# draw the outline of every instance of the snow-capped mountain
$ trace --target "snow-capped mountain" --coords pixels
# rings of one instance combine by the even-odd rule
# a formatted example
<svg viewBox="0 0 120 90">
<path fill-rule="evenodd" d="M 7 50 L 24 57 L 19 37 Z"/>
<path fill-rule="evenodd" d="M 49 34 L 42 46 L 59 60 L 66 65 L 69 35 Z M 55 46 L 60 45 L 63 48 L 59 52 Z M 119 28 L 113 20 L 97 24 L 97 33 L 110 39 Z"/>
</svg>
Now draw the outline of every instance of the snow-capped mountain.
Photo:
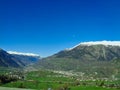
<svg viewBox="0 0 120 90">
<path fill-rule="evenodd" d="M 7 53 L 12 54 L 20 55 L 31 56 L 40 56 L 38 54 L 30 53 L 25 53 L 13 51 L 7 51 Z"/>
<path fill-rule="evenodd" d="M 25 66 L 25 64 L 13 56 L 14 55 L 9 54 L 4 50 L 0 49 L 0 67 L 21 67 Z"/>
<path fill-rule="evenodd" d="M 98 72 L 98 75 L 102 76 L 106 75 L 108 77 L 114 75 L 115 71 L 116 70 L 120 72 L 120 67 L 119 69 L 120 63 L 120 41 L 97 41 L 95 42 L 83 42 L 68 50 L 64 50 L 57 53 L 49 57 L 43 59 L 39 61 L 39 62 L 36 66 L 49 69 L 58 70 L 68 70 L 72 71 L 85 72 L 87 74 L 92 74 L 94 72 Z"/>
<path fill-rule="evenodd" d="M 82 60 L 86 59 L 86 60 L 90 59 L 88 60 L 111 60 L 115 59 L 120 58 L 120 41 L 98 41 L 92 42 L 92 41 L 90 42 L 83 42 L 75 46 L 74 47 L 67 50 L 62 51 L 56 54 L 55 55 L 55 56 L 60 57 L 65 57 L 74 58 Z"/>
<path fill-rule="evenodd" d="M 0 67 L 22 67 L 32 64 L 36 62 L 40 59 L 40 56 L 38 54 L 28 53 L 23 53 L 12 51 L 7 51 L 0 49 Z"/>
<path fill-rule="evenodd" d="M 82 42 L 77 45 L 76 45 L 73 47 L 66 50 L 71 50 L 75 48 L 80 45 L 92 46 L 93 45 L 98 45 L 111 46 L 120 46 L 120 41 L 109 41 L 103 40 L 105 41 L 92 41 L 86 42 Z"/>
<path fill-rule="evenodd" d="M 40 56 L 38 54 L 30 53 L 25 53 L 13 51 L 7 51 L 7 53 L 8 53 L 16 58 L 22 62 L 26 65 L 28 65 L 32 64 L 36 62 L 40 59 Z"/>
</svg>

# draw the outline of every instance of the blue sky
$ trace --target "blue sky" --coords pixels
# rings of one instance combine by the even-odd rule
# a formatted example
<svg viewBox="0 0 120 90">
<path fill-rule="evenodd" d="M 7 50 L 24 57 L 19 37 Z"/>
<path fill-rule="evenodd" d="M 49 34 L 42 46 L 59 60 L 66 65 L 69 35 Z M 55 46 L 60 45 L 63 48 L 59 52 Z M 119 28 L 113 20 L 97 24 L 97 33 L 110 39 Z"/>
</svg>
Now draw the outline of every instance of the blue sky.
<svg viewBox="0 0 120 90">
<path fill-rule="evenodd" d="M 7 50 L 17 51 L 22 52 L 28 52 L 37 53 L 41 55 L 42 56 L 48 56 L 53 54 L 63 49 L 72 47 L 77 44 L 81 42 L 88 41 L 110 40 L 120 40 L 120 1 L 118 0 L 0 0 L 0 48 Z"/>
</svg>

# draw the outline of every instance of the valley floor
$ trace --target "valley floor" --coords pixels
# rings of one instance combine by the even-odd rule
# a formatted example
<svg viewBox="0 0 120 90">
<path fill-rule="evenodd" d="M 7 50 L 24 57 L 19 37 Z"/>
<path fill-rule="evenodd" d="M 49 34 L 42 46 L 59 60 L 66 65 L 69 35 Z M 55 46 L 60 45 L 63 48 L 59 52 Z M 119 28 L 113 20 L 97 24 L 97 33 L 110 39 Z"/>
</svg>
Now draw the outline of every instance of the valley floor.
<svg viewBox="0 0 120 90">
<path fill-rule="evenodd" d="M 62 72 L 59 72 L 59 73 L 55 71 L 53 72 L 54 71 L 40 70 L 38 71 L 34 71 L 26 72 L 22 74 L 20 72 L 16 72 L 12 74 L 11 73 L 6 76 L 5 75 L 7 74 L 2 75 L 1 76 L 0 90 L 120 90 L 120 80 L 116 81 L 103 81 L 99 80 L 95 81 L 90 80 L 88 81 L 79 81 L 81 80 L 80 77 L 73 74 Z M 17 80 L 13 78 L 15 77 L 17 76 L 19 79 L 19 77 L 23 77 L 23 76 L 25 77 Z M 11 80 L 13 81 L 7 82 L 8 81 Z M 13 77 L 12 79 L 11 76 Z M 6 80 L 6 83 L 5 81 Z"/>
</svg>

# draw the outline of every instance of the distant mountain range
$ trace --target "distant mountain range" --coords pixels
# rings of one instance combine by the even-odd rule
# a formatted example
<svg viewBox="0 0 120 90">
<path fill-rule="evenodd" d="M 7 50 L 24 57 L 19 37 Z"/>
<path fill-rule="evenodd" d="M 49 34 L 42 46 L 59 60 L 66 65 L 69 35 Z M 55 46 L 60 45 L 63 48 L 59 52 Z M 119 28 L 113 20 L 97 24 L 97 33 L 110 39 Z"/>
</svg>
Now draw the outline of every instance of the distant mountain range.
<svg viewBox="0 0 120 90">
<path fill-rule="evenodd" d="M 80 72 L 84 73 L 84 75 L 88 76 L 99 77 L 103 77 L 108 78 L 115 77 L 120 78 L 120 41 L 98 41 L 94 42 L 83 42 L 73 47 L 59 52 L 51 56 L 44 58 L 40 58 L 40 56 L 35 54 L 29 53 L 21 53 L 9 51 L 7 52 L 1 49 L 0 50 L 0 66 L 3 67 L 22 67 L 30 65 L 30 66 L 31 67 L 35 67 L 37 69 L 47 69 L 54 70 L 67 71 Z M 31 65 L 32 64 L 34 65 L 31 66 Z M 29 67 L 27 68 L 29 69 Z"/>
<path fill-rule="evenodd" d="M 12 51 L 8 51 L 6 52 L 13 56 L 17 59 L 21 61 L 21 62 L 25 64 L 25 66 L 36 63 L 40 58 L 41 57 L 37 54 L 29 53 L 24 53 Z"/>
<path fill-rule="evenodd" d="M 40 59 L 40 56 L 39 56 L 35 54 L 27 53 L 28 54 L 24 53 L 20 53 L 9 51 L 8 52 L 1 49 L 0 50 L 0 67 L 18 67 L 16 68 L 21 67 L 22 67 L 32 64 L 36 62 Z"/>
<path fill-rule="evenodd" d="M 77 45 L 72 48 L 68 49 L 58 52 L 58 53 L 46 58 L 44 58 L 38 62 L 35 66 L 37 66 L 37 68 L 43 68 L 55 70 L 73 71 L 79 72 L 83 72 L 87 74 L 87 75 L 91 75 L 92 73 L 97 72 L 99 77 L 101 76 L 108 77 L 113 75 L 120 76 L 120 41 L 98 41 L 96 42 L 84 42 Z"/>
</svg>

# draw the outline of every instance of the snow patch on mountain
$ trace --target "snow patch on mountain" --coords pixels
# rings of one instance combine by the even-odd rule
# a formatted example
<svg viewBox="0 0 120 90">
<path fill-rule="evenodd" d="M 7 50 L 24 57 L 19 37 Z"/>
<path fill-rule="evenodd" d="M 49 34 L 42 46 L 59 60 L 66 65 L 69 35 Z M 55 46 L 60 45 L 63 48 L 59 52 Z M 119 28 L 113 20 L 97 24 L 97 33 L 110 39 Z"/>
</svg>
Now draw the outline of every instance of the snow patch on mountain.
<svg viewBox="0 0 120 90">
<path fill-rule="evenodd" d="M 120 46 L 120 41 L 91 41 L 89 42 L 82 42 L 75 46 L 71 48 L 70 48 L 66 50 L 71 50 L 77 47 L 78 46 L 83 45 L 87 46 L 98 45 L 111 46 Z"/>
<path fill-rule="evenodd" d="M 85 45 L 89 46 L 94 45 L 103 45 L 107 46 L 111 45 L 112 46 L 120 46 L 120 41 L 97 41 L 93 42 L 95 41 L 92 41 L 88 42 L 83 42 L 79 44 L 81 45 Z"/>
<path fill-rule="evenodd" d="M 7 51 L 7 53 L 12 54 L 20 55 L 31 56 L 40 56 L 38 54 L 30 53 L 25 53 L 13 51 Z"/>
</svg>

